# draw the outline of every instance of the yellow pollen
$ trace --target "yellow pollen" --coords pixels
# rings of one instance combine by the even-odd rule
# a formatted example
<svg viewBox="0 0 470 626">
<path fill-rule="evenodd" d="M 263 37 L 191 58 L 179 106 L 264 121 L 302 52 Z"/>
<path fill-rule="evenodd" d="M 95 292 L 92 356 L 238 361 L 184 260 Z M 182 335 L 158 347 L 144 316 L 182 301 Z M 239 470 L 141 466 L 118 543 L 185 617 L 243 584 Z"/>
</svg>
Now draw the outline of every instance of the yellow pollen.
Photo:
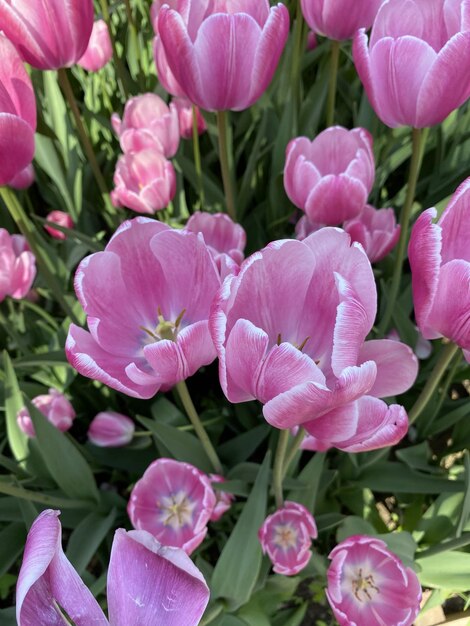
<svg viewBox="0 0 470 626">
<path fill-rule="evenodd" d="M 368 576 L 363 576 L 362 568 L 360 568 L 357 573 L 357 577 L 352 580 L 352 587 L 354 595 L 359 602 L 364 602 L 371 601 L 374 595 L 380 593 L 380 589 L 376 585 L 372 574 L 366 575 Z"/>
<path fill-rule="evenodd" d="M 285 550 L 287 550 L 296 546 L 297 536 L 297 532 L 292 526 L 288 525 L 280 525 L 276 527 L 274 539 L 274 543 L 279 547 Z"/>
</svg>

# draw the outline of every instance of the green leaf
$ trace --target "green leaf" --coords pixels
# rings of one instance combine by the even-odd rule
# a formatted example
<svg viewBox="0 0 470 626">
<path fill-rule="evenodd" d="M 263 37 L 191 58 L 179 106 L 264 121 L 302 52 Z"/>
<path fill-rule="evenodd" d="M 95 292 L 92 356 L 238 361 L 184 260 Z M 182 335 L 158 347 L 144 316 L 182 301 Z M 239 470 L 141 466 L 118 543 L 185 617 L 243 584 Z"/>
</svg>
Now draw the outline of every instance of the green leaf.
<svg viewBox="0 0 470 626">
<path fill-rule="evenodd" d="M 5 527 L 0 533 L 0 576 L 6 573 L 15 562 L 23 550 L 26 539 L 26 531 L 24 523 L 16 523 L 14 522 Z"/>
<path fill-rule="evenodd" d="M 444 492 L 461 492 L 464 488 L 463 480 L 449 480 L 432 476 L 415 471 L 400 463 L 394 462 L 383 462 L 378 463 L 362 472 L 361 473 L 359 479 L 352 481 L 356 485 L 366 487 L 374 491 L 385 492 L 427 494 L 434 494 Z"/>
<path fill-rule="evenodd" d="M 247 460 L 270 433 L 269 425 L 262 424 L 254 428 L 233 438 L 229 441 L 219 446 L 218 451 L 220 458 L 232 466 Z"/>
<path fill-rule="evenodd" d="M 66 553 L 67 556 L 79 574 L 83 573 L 102 542 L 112 528 L 116 518 L 116 512 L 114 509 L 105 517 L 94 512 L 91 513 L 75 528 L 70 537 Z"/>
<path fill-rule="evenodd" d="M 308 489 L 298 490 L 294 490 L 289 493 L 288 499 L 302 504 L 313 513 L 315 509 L 316 500 L 321 482 L 322 473 L 326 457 L 326 454 L 322 452 L 317 452 L 301 472 L 298 477 L 298 480 L 308 485 Z"/>
<path fill-rule="evenodd" d="M 26 459 L 28 452 L 27 437 L 19 428 L 16 417 L 18 412 L 24 405 L 23 399 L 13 367 L 8 353 L 4 351 L 5 391 L 5 406 L 7 434 L 9 445 L 16 460 L 20 461 Z"/>
<path fill-rule="evenodd" d="M 420 566 L 421 570 L 418 574 L 421 584 L 433 588 L 448 589 L 457 592 L 463 592 L 468 591 L 469 585 L 470 559 L 470 553 L 448 551 L 445 556 L 438 554 L 428 557 L 417 559 L 417 564 Z"/>
<path fill-rule="evenodd" d="M 212 595 L 214 599 L 221 597 L 227 599 L 231 608 L 234 609 L 246 603 L 252 594 L 261 567 L 262 553 L 257 533 L 266 516 L 267 494 L 269 475 L 270 455 L 268 452 L 260 469 L 252 491 L 245 505 L 236 525 L 223 549 L 215 568 L 212 579 Z"/>
</svg>

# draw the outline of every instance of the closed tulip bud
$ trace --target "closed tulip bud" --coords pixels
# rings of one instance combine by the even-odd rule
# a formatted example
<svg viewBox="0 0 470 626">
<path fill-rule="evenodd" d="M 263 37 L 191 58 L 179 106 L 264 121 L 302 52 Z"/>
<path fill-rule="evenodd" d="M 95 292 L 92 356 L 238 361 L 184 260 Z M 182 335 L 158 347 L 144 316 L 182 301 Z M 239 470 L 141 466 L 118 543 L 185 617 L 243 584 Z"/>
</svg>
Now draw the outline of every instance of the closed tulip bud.
<svg viewBox="0 0 470 626">
<path fill-rule="evenodd" d="M 30 250 L 25 238 L 20 235 L 11 235 L 4 229 L 0 229 L 0 303 L 7 296 L 17 299 L 22 299 L 28 294 L 34 281 L 36 274 L 36 264 L 34 255 Z"/>
<path fill-rule="evenodd" d="M 99 20 L 94 23 L 88 46 L 84 54 L 78 61 L 78 65 L 91 72 L 96 72 L 103 68 L 111 59 L 113 54 L 112 44 L 107 24 L 104 20 Z"/>
<path fill-rule="evenodd" d="M 380 261 L 388 255 L 397 243 L 400 235 L 400 226 L 396 224 L 396 219 L 394 210 L 390 208 L 377 210 L 372 205 L 366 205 L 362 211 L 357 217 L 347 221 L 343 224 L 343 228 L 350 235 L 352 240 L 361 244 L 370 260 L 373 263 Z"/>
<path fill-rule="evenodd" d="M 189 100 L 183 97 L 174 98 L 172 102 L 176 107 L 178 112 L 179 126 L 181 136 L 185 139 L 191 139 L 193 136 L 193 118 L 194 114 L 193 110 L 193 106 Z M 198 107 L 195 107 L 197 130 L 199 136 L 207 130 L 207 125 Z"/>
<path fill-rule="evenodd" d="M 383 0 L 301 0 L 302 12 L 310 28 L 316 33 L 335 40 L 344 40 L 351 39 L 359 28 L 370 28 Z"/>
<path fill-rule="evenodd" d="M 55 210 L 49 213 L 46 218 L 48 222 L 52 222 L 60 226 L 70 229 L 74 228 L 75 225 L 70 215 L 62 211 Z M 60 240 L 64 240 L 68 237 L 65 233 L 48 225 L 43 226 L 48 233 L 48 234 L 54 238 Z"/>
<path fill-rule="evenodd" d="M 48 394 L 40 395 L 33 398 L 32 403 L 48 420 L 52 424 L 61 431 L 64 432 L 70 429 L 75 418 L 76 414 L 71 404 L 62 393 L 55 389 L 51 388 Z M 20 428 L 28 437 L 35 437 L 35 430 L 27 408 L 23 407 L 17 414 L 17 421 Z"/>
<path fill-rule="evenodd" d="M 91 423 L 88 432 L 88 438 L 94 445 L 102 447 L 119 447 L 124 446 L 132 441 L 135 430 L 134 422 L 127 416 L 111 411 L 105 411 L 97 414 Z"/>
</svg>

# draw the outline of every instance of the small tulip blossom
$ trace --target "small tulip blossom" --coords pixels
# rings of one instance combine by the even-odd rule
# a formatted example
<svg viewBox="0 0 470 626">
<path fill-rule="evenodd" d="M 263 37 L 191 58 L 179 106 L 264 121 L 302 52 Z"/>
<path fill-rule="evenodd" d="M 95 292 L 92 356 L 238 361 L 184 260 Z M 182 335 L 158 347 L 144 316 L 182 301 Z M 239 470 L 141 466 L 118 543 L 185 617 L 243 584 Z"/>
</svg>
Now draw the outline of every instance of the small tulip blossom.
<svg viewBox="0 0 470 626">
<path fill-rule="evenodd" d="M 134 422 L 128 417 L 119 413 L 113 411 L 99 412 L 92 421 L 88 430 L 88 438 L 90 442 L 99 447 L 117 447 L 124 446 L 131 442 L 133 438 L 135 430 Z"/>
<path fill-rule="evenodd" d="M 363 247 L 371 263 L 379 262 L 388 255 L 398 242 L 400 234 L 400 226 L 396 222 L 395 212 L 392 208 L 376 209 L 370 205 L 366 205 L 357 217 L 347 221 L 343 225 L 344 230 L 350 235 L 352 240 L 360 243 Z"/>
<path fill-rule="evenodd" d="M 105 21 L 101 19 L 94 23 L 88 46 L 83 56 L 78 60 L 77 64 L 91 72 L 96 72 L 103 68 L 111 59 L 113 54 L 112 44 L 109 32 L 108 27 Z"/>
<path fill-rule="evenodd" d="M 172 103 L 176 108 L 178 112 L 179 126 L 181 137 L 185 139 L 192 139 L 193 135 L 193 126 L 194 110 L 196 115 L 196 119 L 197 131 L 199 135 L 203 134 L 207 129 L 207 126 L 205 120 L 198 107 L 194 107 L 188 99 L 183 97 L 173 98 Z"/>
<path fill-rule="evenodd" d="M 276 573 L 286 575 L 295 575 L 306 567 L 312 555 L 310 548 L 313 539 L 317 538 L 317 530 L 314 518 L 311 514 L 303 505 L 290 501 L 286 501 L 284 507 L 267 517 L 258 533 L 263 552 L 267 553 L 274 567 L 273 568 Z"/>
<path fill-rule="evenodd" d="M 0 303 L 8 296 L 17 299 L 22 299 L 28 294 L 34 281 L 36 274 L 36 263 L 34 255 L 30 250 L 26 240 L 22 235 L 10 235 L 7 230 L 0 228 Z"/>
<path fill-rule="evenodd" d="M 438 222 L 433 222 L 437 215 L 436 209 L 432 208 L 423 212 L 414 225 L 409 244 L 409 258 L 412 271 L 412 279 L 413 295 L 417 324 L 424 338 L 429 339 L 444 337 L 453 341 L 463 349 L 466 360 L 470 362 L 470 189 L 470 179 L 467 179 L 457 190 Z"/>
<path fill-rule="evenodd" d="M 340 126 L 327 128 L 312 141 L 305 137 L 299 137 L 291 141 L 287 147 L 284 174 L 284 186 L 288 196 L 295 206 L 303 210 L 311 221 L 327 225 L 338 225 L 346 220 L 358 216 L 363 209 L 373 185 L 375 177 L 375 166 L 371 136 L 365 129 L 357 128 L 350 131 Z"/>
<path fill-rule="evenodd" d="M 404 566 L 398 557 L 388 550 L 384 542 L 375 538 L 364 536 L 352 536 L 337 545 L 328 557 L 333 560 L 328 570 L 328 587 L 326 594 L 335 616 L 340 626 L 411 626 L 419 612 L 422 593 L 418 578 L 413 570 Z"/>
<path fill-rule="evenodd" d="M 62 211 L 54 210 L 47 215 L 46 220 L 69 229 L 73 229 L 75 225 L 70 215 Z M 60 240 L 64 240 L 68 237 L 65 233 L 49 225 L 43 226 L 50 236 L 56 239 Z"/>
<path fill-rule="evenodd" d="M 16 591 L 16 617 L 18 626 L 47 626 L 68 624 L 65 614 L 78 626 L 121 626 L 161 624 L 167 626 L 197 626 L 207 605 L 210 593 L 202 574 L 182 550 L 163 546 L 145 531 L 133 531 L 117 530 L 114 537 L 107 577 L 107 598 L 109 622 L 96 600 L 65 555 L 61 545 L 61 526 L 57 511 L 45 510 L 37 517 L 29 531 Z"/>
<path fill-rule="evenodd" d="M 65 432 L 70 429 L 76 416 L 75 411 L 68 399 L 60 392 L 56 389 L 50 388 L 48 394 L 39 395 L 32 399 L 32 403 L 47 419 L 52 424 L 61 431 Z M 31 438 L 35 437 L 35 430 L 28 409 L 24 407 L 17 413 L 17 421 L 20 428 L 27 436 Z"/>
<path fill-rule="evenodd" d="M 128 513 L 133 526 L 137 529 L 147 530 L 165 545 L 183 548 L 187 554 L 191 554 L 202 542 L 207 533 L 207 525 L 212 516 L 216 500 L 209 478 L 191 464 L 170 459 L 161 459 L 153 462 L 133 488 L 128 505 Z"/>
<path fill-rule="evenodd" d="M 236 497 L 232 494 L 218 489 L 214 489 L 216 499 L 216 503 L 209 521 L 218 521 L 230 508 L 235 498 Z M 226 481 L 222 476 L 215 474 L 210 474 L 209 477 L 211 483 L 222 483 Z"/>
<path fill-rule="evenodd" d="M 186 232 L 173 230 L 169 226 L 148 218 L 139 217 L 122 224 L 103 251 L 89 256 L 80 263 L 75 276 L 75 291 L 88 317 L 89 332 L 71 324 L 66 344 L 66 353 L 70 363 L 83 375 L 102 382 L 115 389 L 137 398 L 150 398 L 160 389 L 169 389 L 215 359 L 216 353 L 209 331 L 209 315 L 212 301 L 220 285 L 220 278 L 211 254 L 201 236 Z"/>
<path fill-rule="evenodd" d="M 335 40 L 344 40 L 351 39 L 359 28 L 369 29 L 372 24 L 379 8 L 383 0 L 301 0 L 302 13 L 310 28 L 316 33 Z"/>
</svg>

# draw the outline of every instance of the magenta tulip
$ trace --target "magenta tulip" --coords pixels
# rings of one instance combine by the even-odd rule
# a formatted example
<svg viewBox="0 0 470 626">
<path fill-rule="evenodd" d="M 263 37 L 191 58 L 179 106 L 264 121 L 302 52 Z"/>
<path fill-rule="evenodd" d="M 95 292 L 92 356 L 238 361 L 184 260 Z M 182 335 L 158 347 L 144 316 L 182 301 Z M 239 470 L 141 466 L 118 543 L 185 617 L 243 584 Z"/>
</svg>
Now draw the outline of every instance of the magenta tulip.
<svg viewBox="0 0 470 626">
<path fill-rule="evenodd" d="M 436 209 L 432 208 L 422 213 L 413 227 L 409 247 L 409 258 L 412 271 L 413 296 L 417 323 L 424 338 L 431 339 L 446 337 L 461 347 L 468 362 L 470 362 L 470 219 L 470 177 L 457 190 L 438 222 L 432 223 L 437 214 Z"/>
<path fill-rule="evenodd" d="M 16 47 L 25 61 L 37 69 L 48 70 L 72 66 L 80 59 L 85 52 L 92 32 L 94 13 L 93 0 L 25 0 L 0 0 L 0 28 Z"/>
<path fill-rule="evenodd" d="M 152 214 L 168 206 L 176 192 L 176 174 L 171 162 L 167 160 L 157 148 L 148 148 L 138 152 L 132 152 L 122 155 L 118 160 L 114 176 L 115 189 L 111 193 L 111 200 L 116 207 L 123 206 L 139 213 Z"/>
<path fill-rule="evenodd" d="M 332 561 L 327 573 L 328 579 L 328 587 L 326 594 L 335 616 L 340 626 L 411 626 L 419 612 L 422 593 L 418 578 L 412 569 L 404 566 L 398 557 L 388 550 L 384 542 L 376 538 L 364 536 L 352 536 L 337 545 L 329 556 Z"/>
<path fill-rule="evenodd" d="M 310 221 L 328 225 L 338 225 L 346 220 L 356 217 L 363 209 L 373 185 L 375 176 L 375 169 L 371 135 L 365 129 L 357 128 L 350 131 L 338 126 L 327 128 L 312 141 L 305 137 L 300 137 L 292 140 L 287 147 L 284 174 L 284 186 L 287 194 L 292 202 L 306 213 Z"/>
<path fill-rule="evenodd" d="M 463 104 L 470 95 L 470 78 L 467 68 L 470 64 L 470 5 L 467 1 L 441 0 L 386 0 L 379 10 L 372 29 L 369 46 L 364 28 L 355 35 L 353 50 L 356 67 L 375 112 L 384 123 L 391 127 L 406 125 L 421 128 L 439 124 L 454 110 Z"/>
<path fill-rule="evenodd" d="M 15 299 L 21 299 L 25 297 L 30 290 L 36 275 L 36 269 L 35 258 L 30 250 L 25 238 L 20 235 L 11 235 L 4 229 L 0 228 L 0 303 L 4 300 L 7 295 Z"/>
<path fill-rule="evenodd" d="M 284 429 L 302 424 L 313 435 L 338 447 L 347 446 L 356 451 L 389 445 L 400 440 L 407 431 L 407 416 L 402 406 L 389 406 L 376 399 L 400 394 L 412 385 L 417 375 L 417 359 L 408 346 L 385 340 L 364 342 L 373 325 L 376 312 L 376 287 L 370 263 L 361 246 L 351 243 L 349 235 L 340 229 L 324 228 L 302 241 L 287 240 L 273 243 L 250 257 L 242 264 L 239 275 L 226 278 L 213 307 L 211 315 L 211 332 L 219 357 L 220 382 L 227 398 L 234 403 L 257 399 L 264 403 L 263 414 L 271 425 Z"/>
<path fill-rule="evenodd" d="M 26 167 L 9 182 L 9 186 L 14 189 L 21 190 L 25 189 L 29 187 L 34 183 L 35 179 L 35 171 L 32 163 Z"/>
<path fill-rule="evenodd" d="M 142 217 L 122 223 L 105 249 L 84 259 L 79 266 L 75 276 L 75 291 L 88 317 L 89 332 L 71 324 L 66 344 L 66 353 L 70 363 L 83 375 L 102 382 L 128 395 L 140 398 L 150 398 L 160 389 L 169 389 L 178 382 L 192 375 L 202 366 L 211 363 L 217 355 L 210 336 L 208 319 L 212 301 L 220 285 L 220 279 L 210 252 L 201 237 L 194 234 L 175 230 L 160 222 Z"/>
<path fill-rule="evenodd" d="M 182 97 L 178 97 L 172 99 L 172 104 L 174 104 L 178 112 L 179 126 L 181 137 L 185 139 L 192 139 L 193 135 L 193 106 L 187 98 Z M 197 131 L 199 135 L 203 134 L 207 129 L 206 123 L 198 107 L 194 107 L 196 114 L 196 119 Z"/>
<path fill-rule="evenodd" d="M 2 61 L 0 65 L 0 92 L 2 96 L 0 100 L 0 186 L 10 183 L 17 177 L 21 177 L 33 159 L 35 150 L 34 137 L 36 126 L 36 106 L 35 97 L 31 81 L 25 69 L 17 51 L 10 41 L 0 34 L 0 57 Z M 0 12 L 2 6 L 0 1 Z"/>
<path fill-rule="evenodd" d="M 352 240 L 360 243 L 363 247 L 371 263 L 377 262 L 386 257 L 397 244 L 400 234 L 400 226 L 396 224 L 396 219 L 394 210 L 390 208 L 377 210 L 372 205 L 366 205 L 357 217 L 347 221 L 343 225 L 344 230 L 350 235 Z"/>
<path fill-rule="evenodd" d="M 297 574 L 306 567 L 312 555 L 310 548 L 313 540 L 317 537 L 317 530 L 314 518 L 311 514 L 303 505 L 290 501 L 286 501 L 283 507 L 267 517 L 259 531 L 258 535 L 264 553 L 268 555 L 273 565 L 274 572 L 289 576 Z"/>
<path fill-rule="evenodd" d="M 191 554 L 202 542 L 207 533 L 207 526 L 216 504 L 216 498 L 208 477 L 190 464 L 170 459 L 159 458 L 148 467 L 143 476 L 135 485 L 132 491 L 128 505 L 128 514 L 134 527 L 148 531 L 165 545 L 182 548 L 187 554 Z"/>
<path fill-rule="evenodd" d="M 369 29 L 372 24 L 379 8 L 383 0 L 301 0 L 302 13 L 310 28 L 316 33 L 334 40 L 344 40 L 351 39 L 359 28 Z"/>
<path fill-rule="evenodd" d="M 78 65 L 91 72 L 96 72 L 103 68 L 111 59 L 113 54 L 112 44 L 107 24 L 104 20 L 99 20 L 94 23 L 90 39 L 86 50 L 82 57 L 77 61 Z"/>
<path fill-rule="evenodd" d="M 39 395 L 32 399 L 32 403 L 47 419 L 48 421 L 61 431 L 64 432 L 70 429 L 75 418 L 76 414 L 74 409 L 66 397 L 56 389 L 50 388 L 48 394 Z M 32 438 L 36 436 L 34 426 L 27 408 L 23 407 L 17 414 L 17 421 L 20 428 L 28 437 Z"/>
<path fill-rule="evenodd" d="M 70 215 L 62 211 L 55 210 L 51 212 L 47 215 L 46 220 L 68 229 L 73 229 L 75 225 Z M 65 233 L 49 225 L 45 225 L 44 227 L 47 232 L 52 237 L 59 240 L 64 240 L 68 237 Z"/>
<path fill-rule="evenodd" d="M 120 626 L 161 624 L 167 626 L 197 626 L 209 601 L 209 590 L 201 573 L 182 550 L 163 546 L 145 531 L 133 531 L 117 530 L 114 537 L 107 577 L 107 601 L 109 617 L 109 622 L 99 605 L 65 555 L 61 545 L 61 526 L 57 511 L 45 510 L 36 518 L 29 532 L 16 590 L 16 617 L 18 626 L 57 626 L 68 623 L 61 608 L 77 626 Z"/>
<path fill-rule="evenodd" d="M 289 33 L 289 15 L 286 7 L 281 4 L 270 8 L 268 0 L 215 0 L 209 4 L 198 0 L 190 0 L 186 5 L 187 16 L 165 5 L 159 10 L 157 24 L 159 43 L 163 48 L 168 66 L 181 89 L 191 102 L 206 110 L 214 111 L 246 109 L 259 99 L 271 81 Z"/>
<path fill-rule="evenodd" d="M 135 430 L 134 422 L 128 417 L 119 413 L 113 411 L 99 412 L 92 421 L 88 430 L 88 438 L 90 442 L 99 447 L 119 447 L 124 446 L 131 442 L 133 438 Z"/>
<path fill-rule="evenodd" d="M 230 509 L 235 497 L 233 494 L 218 489 L 214 489 L 216 500 L 215 505 L 210 518 L 210 521 L 217 521 Z M 215 474 L 210 474 L 209 478 L 212 484 L 215 483 L 221 483 L 225 482 L 225 478 L 219 475 Z"/>
</svg>

